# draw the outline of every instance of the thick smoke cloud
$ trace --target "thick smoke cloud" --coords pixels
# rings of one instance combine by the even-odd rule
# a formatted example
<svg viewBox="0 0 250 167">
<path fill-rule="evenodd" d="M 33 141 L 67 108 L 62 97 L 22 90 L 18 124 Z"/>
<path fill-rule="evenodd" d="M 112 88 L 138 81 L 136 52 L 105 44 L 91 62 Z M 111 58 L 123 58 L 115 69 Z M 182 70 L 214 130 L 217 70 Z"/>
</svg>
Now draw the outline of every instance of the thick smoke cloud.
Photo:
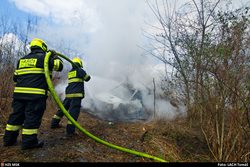
<svg viewBox="0 0 250 167">
<path fill-rule="evenodd" d="M 142 35 L 142 30 L 145 30 L 145 22 L 152 20 L 152 15 L 143 0 L 120 0 L 122 1 L 110 0 L 101 1 L 95 0 L 74 0 L 70 1 L 56 0 L 24 0 L 20 1 L 16 0 L 11 0 L 19 9 L 40 17 L 37 27 L 36 33 L 32 34 L 29 38 L 39 37 L 47 41 L 50 47 L 66 54 L 71 58 L 75 56 L 81 57 L 84 61 L 86 71 L 92 76 L 92 80 L 86 84 L 86 97 L 83 101 L 82 106 L 94 110 L 92 113 L 106 119 L 113 120 L 117 119 L 121 120 L 138 119 L 144 119 L 149 118 L 154 109 L 158 117 L 171 119 L 175 117 L 179 109 L 171 105 L 169 101 L 157 99 L 156 108 L 153 107 L 154 98 L 152 92 L 153 86 L 152 81 L 154 77 L 159 85 L 161 79 L 160 77 L 164 72 L 164 66 L 158 65 L 154 58 L 146 56 L 141 48 L 147 43 L 147 39 Z M 64 90 L 68 82 L 62 79 L 60 84 L 56 86 L 57 92 L 62 95 L 61 98 L 64 99 Z M 65 77 L 69 69 L 70 71 L 70 66 L 66 66 L 63 72 Z M 184 112 L 183 108 L 180 112 Z M 155 68 L 160 66 L 162 68 Z"/>
</svg>

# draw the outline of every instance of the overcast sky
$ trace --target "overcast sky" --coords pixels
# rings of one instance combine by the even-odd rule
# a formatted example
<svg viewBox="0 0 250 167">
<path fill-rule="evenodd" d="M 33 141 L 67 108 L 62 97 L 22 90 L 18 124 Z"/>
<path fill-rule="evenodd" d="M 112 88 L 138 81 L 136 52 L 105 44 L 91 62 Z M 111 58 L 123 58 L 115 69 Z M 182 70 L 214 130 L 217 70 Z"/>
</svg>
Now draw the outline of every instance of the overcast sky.
<svg viewBox="0 0 250 167">
<path fill-rule="evenodd" d="M 154 24 L 157 21 L 144 0 L 0 0 L 1 15 L 5 15 L 9 18 L 15 19 L 21 22 L 27 21 L 27 17 L 38 17 L 37 31 L 29 35 L 30 40 L 35 37 L 41 38 L 48 43 L 50 49 L 54 49 L 61 52 L 61 44 L 73 50 L 77 51 L 77 55 L 66 55 L 70 57 L 79 56 L 85 61 L 85 65 L 91 74 L 112 78 L 117 77 L 124 78 L 124 75 L 130 75 L 136 70 L 150 66 L 154 66 L 158 61 L 151 56 L 145 56 L 145 52 L 140 48 L 146 46 L 148 41 L 143 34 L 142 30 L 147 31 L 146 23 Z M 249 0 L 233 0 L 233 4 L 234 8 L 244 5 L 250 6 Z M 189 0 L 177 0 L 178 7 Z M 148 0 L 151 2 L 156 2 L 153 0 Z M 174 2 L 174 0 L 170 0 L 169 2 Z"/>
<path fill-rule="evenodd" d="M 55 49 L 60 51 L 61 42 L 62 43 L 69 48 L 77 51 L 79 55 L 78 56 L 83 58 L 85 65 L 90 71 L 96 75 L 102 75 L 112 76 L 114 71 L 116 73 L 121 72 L 127 68 L 132 68 L 149 63 L 155 64 L 156 60 L 154 58 L 147 56 L 140 47 L 144 47 L 148 42 L 141 30 L 147 30 L 146 23 L 152 24 L 156 21 L 154 16 L 145 2 L 145 0 L 52 0 L 1 0 L 0 3 L 1 9 L 0 13 L 16 19 L 21 22 L 25 22 L 28 16 L 31 17 L 38 17 L 39 21 L 37 27 L 37 31 L 29 35 L 30 40 L 35 37 L 38 37 L 44 40 L 48 43 L 50 49 Z M 244 4 L 250 6 L 249 2 L 250 0 L 233 0 L 233 6 L 238 7 Z M 188 0 L 177 0 L 178 7 Z M 71 57 L 76 55 L 66 55 Z M 154 0 L 149 0 L 150 2 L 154 2 Z M 168 2 L 175 2 L 172 0 Z M 103 70 L 103 69 L 105 69 L 105 75 Z"/>
<path fill-rule="evenodd" d="M 146 29 L 145 22 L 154 22 L 154 17 L 144 0 L 1 0 L 0 4 L 3 8 L 2 12 L 7 11 L 9 16 L 16 17 L 21 21 L 25 21 L 28 15 L 38 17 L 39 21 L 36 33 L 31 34 L 29 38 L 38 37 L 44 39 L 49 44 L 49 48 L 58 49 L 59 42 L 63 42 L 70 48 L 80 52 L 85 54 L 80 56 L 86 61 L 86 65 L 93 66 L 106 67 L 111 65 L 115 68 L 121 65 L 140 64 L 145 63 L 146 59 L 143 55 L 143 51 L 139 46 L 144 46 L 147 41 L 146 40 L 141 31 Z M 246 3 L 250 0 L 233 0 L 234 6 L 238 6 Z M 179 6 L 186 2 L 182 0 L 176 0 Z M 98 73 L 102 72 L 102 70 L 100 71 L 94 70 Z"/>
<path fill-rule="evenodd" d="M 78 55 L 83 58 L 90 67 L 94 65 L 100 67 L 115 66 L 121 66 L 118 64 L 129 64 L 135 62 L 137 63 L 141 61 L 141 51 L 138 46 L 142 44 L 143 39 L 141 31 L 144 20 L 145 12 L 145 5 L 144 1 L 137 1 L 131 0 L 121 1 L 107 0 L 103 1 L 89 0 L 73 0 L 69 1 L 57 0 L 24 0 L 20 1 L 16 0 L 9 0 L 12 11 L 14 6 L 19 10 L 32 16 L 38 16 L 40 20 L 36 33 L 31 35 L 30 38 L 39 37 L 45 40 L 49 45 L 49 47 L 57 49 L 57 45 L 63 40 L 69 48 L 78 50 L 85 55 Z M 101 73 L 103 68 L 97 68 L 101 70 L 98 72 L 96 68 L 94 72 Z M 112 71 L 108 71 L 105 73 L 109 73 Z"/>
</svg>

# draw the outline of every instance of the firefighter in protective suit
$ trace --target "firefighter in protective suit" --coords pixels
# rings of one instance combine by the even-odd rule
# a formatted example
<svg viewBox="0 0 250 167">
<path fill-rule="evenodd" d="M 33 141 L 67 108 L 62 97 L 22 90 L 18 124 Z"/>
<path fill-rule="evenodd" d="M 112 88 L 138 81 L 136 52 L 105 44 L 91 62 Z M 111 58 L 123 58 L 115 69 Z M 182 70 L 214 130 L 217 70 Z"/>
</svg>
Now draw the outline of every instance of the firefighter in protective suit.
<svg viewBox="0 0 250 167">
<path fill-rule="evenodd" d="M 77 120 L 79 116 L 81 106 L 81 102 L 84 97 L 84 81 L 88 82 L 91 78 L 86 72 L 83 68 L 83 63 L 80 58 L 73 58 L 72 61 L 76 64 L 77 68 L 73 66 L 71 70 L 68 73 L 68 85 L 66 88 L 66 93 L 65 91 L 66 96 L 63 102 L 63 104 L 66 110 L 68 110 L 69 114 L 77 121 Z M 56 114 L 53 117 L 51 123 L 51 127 L 52 129 L 60 127 L 59 123 L 62 118 L 64 115 L 62 111 L 58 110 Z M 69 120 L 66 127 L 66 136 L 68 137 L 72 137 L 75 133 L 75 127 Z"/>
<path fill-rule="evenodd" d="M 34 38 L 30 43 L 31 52 L 18 60 L 17 66 L 14 74 L 13 79 L 16 84 L 14 89 L 12 105 L 13 111 L 10 115 L 6 126 L 5 133 L 3 138 L 4 146 L 11 146 L 16 144 L 18 135 L 20 130 L 22 129 L 22 149 L 28 149 L 42 147 L 44 143 L 38 140 L 37 136 L 38 134 L 38 130 L 41 124 L 42 117 L 46 108 L 46 101 L 48 93 L 48 84 L 47 86 L 44 70 L 44 63 L 45 55 L 51 53 L 49 61 L 49 68 L 51 78 L 52 76 L 52 71 L 62 71 L 63 67 L 63 63 L 59 57 L 57 57 L 55 51 L 47 51 L 47 45 L 42 39 Z"/>
</svg>

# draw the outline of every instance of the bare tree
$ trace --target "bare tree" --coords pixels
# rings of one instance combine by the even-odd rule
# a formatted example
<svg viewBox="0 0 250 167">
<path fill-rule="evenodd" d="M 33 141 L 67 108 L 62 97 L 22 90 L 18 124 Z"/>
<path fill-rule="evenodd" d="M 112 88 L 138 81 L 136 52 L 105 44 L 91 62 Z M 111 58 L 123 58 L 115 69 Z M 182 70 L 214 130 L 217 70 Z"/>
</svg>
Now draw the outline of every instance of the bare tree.
<svg viewBox="0 0 250 167">
<path fill-rule="evenodd" d="M 20 24 L 12 20 L 4 15 L 3 14 L 0 18 L 0 76 L 1 80 L 0 85 L 0 115 L 1 113 L 0 122 L 4 124 L 5 124 L 8 118 L 5 117 L 9 114 L 6 114 L 11 111 L 11 106 L 12 94 L 14 86 L 13 78 L 13 73 L 18 59 L 26 54 L 28 50 L 27 45 L 28 34 L 32 31 L 30 27 L 33 23 L 28 17 L 27 24 Z M 26 31 L 23 31 L 24 27 L 26 27 Z M 22 39 L 23 38 L 26 40 L 22 41 Z"/>
<path fill-rule="evenodd" d="M 158 20 L 155 33 L 147 35 L 152 41 L 154 47 L 150 53 L 163 62 L 172 66 L 175 70 L 175 76 L 172 81 L 179 83 L 183 89 L 188 110 L 188 119 L 191 125 L 199 125 L 204 135 L 213 158 L 217 161 L 222 161 L 243 160 L 249 153 L 250 144 L 247 138 L 249 138 L 249 88 L 247 88 L 249 82 L 249 7 L 243 7 L 233 11 L 219 9 L 219 4 L 224 2 L 221 0 L 214 1 L 208 0 L 193 0 L 181 7 L 180 10 L 176 10 L 175 5 L 171 9 L 169 1 L 161 0 L 147 1 L 148 5 Z"/>
</svg>

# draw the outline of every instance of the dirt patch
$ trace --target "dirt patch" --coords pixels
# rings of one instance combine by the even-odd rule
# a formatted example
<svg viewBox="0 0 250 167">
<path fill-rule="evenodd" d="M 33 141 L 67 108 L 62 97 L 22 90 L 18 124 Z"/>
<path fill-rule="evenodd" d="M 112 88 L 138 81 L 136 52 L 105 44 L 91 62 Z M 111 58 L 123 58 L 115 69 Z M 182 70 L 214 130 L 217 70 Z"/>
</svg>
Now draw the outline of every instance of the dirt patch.
<svg viewBox="0 0 250 167">
<path fill-rule="evenodd" d="M 175 127 L 173 122 L 166 121 L 162 122 L 127 122 L 110 122 L 99 119 L 89 114 L 83 110 L 80 115 L 78 121 L 82 127 L 94 135 L 110 143 L 123 147 L 142 152 L 162 158 L 166 160 L 174 162 L 209 161 L 208 153 L 205 145 L 199 137 L 200 136 L 184 131 L 179 131 Z M 39 149 L 25 150 L 21 150 L 21 137 L 19 136 L 17 145 L 11 147 L 0 147 L 0 161 L 11 162 L 153 162 L 153 160 L 133 155 L 128 153 L 113 149 L 97 142 L 82 133 L 77 128 L 77 135 L 71 138 L 65 138 L 67 119 L 64 117 L 61 123 L 62 127 L 58 129 L 50 129 L 50 120 L 56 111 L 53 102 L 49 102 L 43 118 L 42 124 L 39 130 L 39 139 L 44 141 L 45 143 L 44 147 Z M 2 138 L 4 131 L 5 125 L 1 124 L 0 129 L 1 138 Z M 2 146 L 3 144 L 1 139 L 0 144 Z M 199 147 L 198 152 L 195 148 Z"/>
</svg>

